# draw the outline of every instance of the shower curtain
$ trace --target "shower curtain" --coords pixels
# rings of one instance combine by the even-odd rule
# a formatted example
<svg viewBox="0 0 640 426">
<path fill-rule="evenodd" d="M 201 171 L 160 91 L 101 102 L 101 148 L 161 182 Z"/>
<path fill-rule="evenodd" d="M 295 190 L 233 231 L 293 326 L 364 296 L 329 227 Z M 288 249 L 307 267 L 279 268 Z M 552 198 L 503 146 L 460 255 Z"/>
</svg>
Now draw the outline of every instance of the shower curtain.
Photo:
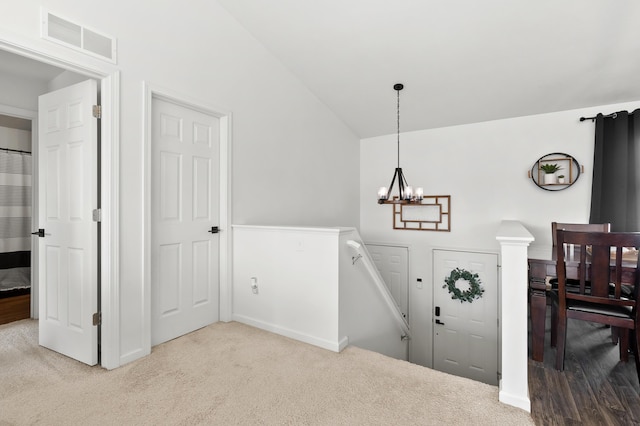
<svg viewBox="0 0 640 426">
<path fill-rule="evenodd" d="M 0 291 L 30 288 L 30 278 L 32 195 L 32 158 L 30 153 L 12 152 L 0 149 Z"/>
</svg>

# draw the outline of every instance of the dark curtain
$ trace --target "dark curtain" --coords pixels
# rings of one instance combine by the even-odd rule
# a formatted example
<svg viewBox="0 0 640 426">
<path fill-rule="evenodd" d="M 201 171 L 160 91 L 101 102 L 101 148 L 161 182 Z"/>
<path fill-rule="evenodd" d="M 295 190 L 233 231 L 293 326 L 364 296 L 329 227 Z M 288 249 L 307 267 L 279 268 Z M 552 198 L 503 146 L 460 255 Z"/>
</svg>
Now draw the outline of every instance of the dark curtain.
<svg viewBox="0 0 640 426">
<path fill-rule="evenodd" d="M 595 139 L 593 181 L 591 202 L 590 223 L 611 223 L 611 230 L 619 232 L 635 232 L 640 231 L 639 203 L 640 199 L 638 192 L 640 188 L 640 108 L 631 113 L 626 111 L 616 112 L 615 117 L 598 114 L 595 120 Z"/>
</svg>

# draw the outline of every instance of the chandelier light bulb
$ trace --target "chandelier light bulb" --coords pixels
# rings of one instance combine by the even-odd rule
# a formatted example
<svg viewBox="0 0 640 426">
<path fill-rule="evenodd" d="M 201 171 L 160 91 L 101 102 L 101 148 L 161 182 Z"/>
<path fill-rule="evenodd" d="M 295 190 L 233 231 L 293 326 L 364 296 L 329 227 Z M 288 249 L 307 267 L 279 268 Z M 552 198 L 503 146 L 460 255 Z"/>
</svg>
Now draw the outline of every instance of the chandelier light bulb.
<svg viewBox="0 0 640 426">
<path fill-rule="evenodd" d="M 411 200 L 413 197 L 413 190 L 412 186 L 407 186 L 405 192 L 405 197 L 403 197 L 407 200 Z"/>
<path fill-rule="evenodd" d="M 378 200 L 386 200 L 388 197 L 388 192 L 387 188 L 383 186 L 384 187 L 380 187 L 378 191 Z"/>
<path fill-rule="evenodd" d="M 424 196 L 424 192 L 422 187 L 417 187 L 415 193 L 415 199 L 419 201 L 421 201 L 422 200 Z"/>
</svg>

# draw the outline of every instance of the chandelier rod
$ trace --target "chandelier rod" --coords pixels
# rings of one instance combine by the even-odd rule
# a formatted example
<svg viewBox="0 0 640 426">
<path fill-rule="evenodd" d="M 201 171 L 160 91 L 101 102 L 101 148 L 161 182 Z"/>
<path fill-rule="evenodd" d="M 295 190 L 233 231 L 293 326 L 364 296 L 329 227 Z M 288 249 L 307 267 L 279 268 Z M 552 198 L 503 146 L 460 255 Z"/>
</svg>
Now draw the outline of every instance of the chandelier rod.
<svg viewBox="0 0 640 426">
<path fill-rule="evenodd" d="M 398 83 L 399 84 L 394 85 L 394 88 L 397 92 L 397 167 L 400 168 L 400 90 L 404 89 L 403 88 L 403 85 Z"/>
</svg>

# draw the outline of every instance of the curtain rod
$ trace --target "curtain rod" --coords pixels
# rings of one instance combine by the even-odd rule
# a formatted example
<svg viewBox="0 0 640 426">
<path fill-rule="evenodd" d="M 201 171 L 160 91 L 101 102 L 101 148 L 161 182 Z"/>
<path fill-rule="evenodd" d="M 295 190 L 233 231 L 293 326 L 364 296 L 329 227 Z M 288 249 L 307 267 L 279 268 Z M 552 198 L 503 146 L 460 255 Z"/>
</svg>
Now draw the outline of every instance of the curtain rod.
<svg viewBox="0 0 640 426">
<path fill-rule="evenodd" d="M 28 151 L 18 150 L 6 148 L 0 148 L 0 151 L 12 152 L 24 154 L 32 154 L 32 152 Z"/>
<path fill-rule="evenodd" d="M 592 117 L 580 117 L 580 121 L 590 120 L 593 122 L 598 117 L 596 116 Z M 603 115 L 604 118 L 617 118 L 617 114 L 615 111 L 614 113 L 606 115 Z"/>
</svg>

